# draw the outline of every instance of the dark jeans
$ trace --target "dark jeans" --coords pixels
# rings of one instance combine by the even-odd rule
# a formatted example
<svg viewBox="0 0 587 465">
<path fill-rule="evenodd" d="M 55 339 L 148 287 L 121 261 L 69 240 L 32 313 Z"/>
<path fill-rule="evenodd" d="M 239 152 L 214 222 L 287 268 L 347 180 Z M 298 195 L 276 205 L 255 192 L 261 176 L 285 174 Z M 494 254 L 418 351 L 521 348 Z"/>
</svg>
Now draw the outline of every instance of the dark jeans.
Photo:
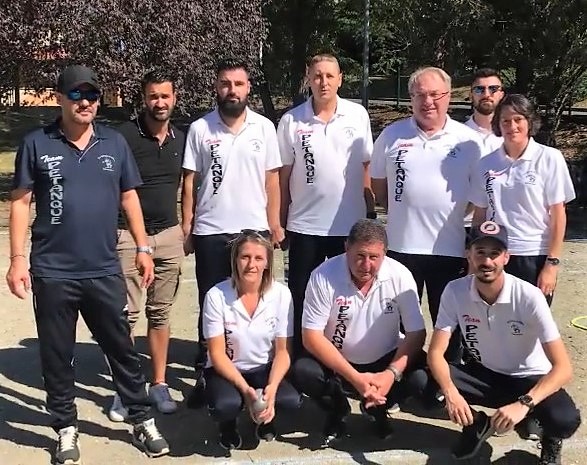
<svg viewBox="0 0 587 465">
<path fill-rule="evenodd" d="M 145 380 L 140 367 L 140 360 L 131 340 L 128 320 L 126 287 L 123 275 L 113 275 L 91 279 L 62 279 L 34 277 L 32 281 L 34 310 L 37 328 L 44 383 L 47 396 L 47 408 L 53 418 L 52 425 L 55 430 L 77 424 L 77 411 L 74 401 L 74 351 L 76 339 L 76 328 L 79 312 L 108 360 L 111 368 L 114 383 L 123 403 L 128 409 L 130 422 L 134 424 L 142 422 L 149 418 L 150 403 L 145 390 Z"/>
<path fill-rule="evenodd" d="M 205 369 L 204 375 L 206 382 L 206 398 L 210 414 L 219 423 L 234 421 L 245 406 L 245 402 L 242 395 L 235 386 L 215 371 L 213 367 Z M 294 410 L 300 407 L 301 403 L 301 396 L 291 384 L 284 378 L 281 382 L 276 393 L 275 404 L 276 409 Z M 249 385 L 256 389 L 267 387 L 271 367 L 271 363 L 246 372 L 241 373 Z"/>
<path fill-rule="evenodd" d="M 239 234 L 215 234 L 213 235 L 193 235 L 192 238 L 195 256 L 195 272 L 198 290 L 198 302 L 200 311 L 198 318 L 198 353 L 196 357 L 197 364 L 205 364 L 206 356 L 206 349 L 202 344 L 205 339 L 203 335 L 203 305 L 206 294 L 212 287 L 231 276 L 231 243 Z M 268 238 L 270 235 L 268 231 L 260 231 L 260 234 Z"/>
<path fill-rule="evenodd" d="M 416 282 L 420 301 L 422 297 L 425 284 L 428 300 L 428 305 L 433 324 L 436 323 L 440 303 L 440 299 L 445 287 L 449 282 L 465 275 L 465 270 L 466 264 L 464 258 L 443 256 L 408 254 L 390 251 L 386 254 L 406 266 L 412 274 Z M 463 350 L 460 331 L 457 328 L 452 335 L 445 356 L 448 362 L 456 362 L 460 361 L 463 355 Z"/>
<path fill-rule="evenodd" d="M 528 392 L 538 381 L 543 376 L 514 377 L 492 371 L 477 362 L 470 362 L 464 365 L 450 365 L 450 373 L 453 382 L 461 394 L 470 404 L 483 406 L 491 408 L 498 408 L 516 401 L 518 397 Z M 570 396 L 563 388 L 537 404 L 531 415 L 538 419 L 543 428 L 545 437 L 567 439 L 575 433 L 581 422 L 580 413 Z"/>
<path fill-rule="evenodd" d="M 538 281 L 538 277 L 545 264 L 547 256 L 546 255 L 532 256 L 527 256 L 511 255 L 508 263 L 505 267 L 505 271 L 510 274 L 530 283 L 537 287 Z M 553 298 L 553 294 L 545 297 L 549 306 L 551 305 Z"/>
<path fill-rule="evenodd" d="M 294 326 L 293 347 L 294 359 L 300 356 L 303 351 L 301 324 L 305 291 L 311 274 L 314 269 L 327 259 L 345 253 L 345 243 L 346 237 L 340 236 L 319 236 L 302 234 L 288 231 L 287 236 L 289 240 L 289 263 L 288 286 L 291 292 L 294 306 Z"/>
<path fill-rule="evenodd" d="M 347 397 L 360 399 L 360 395 L 348 381 L 332 371 L 314 358 L 308 357 L 302 357 L 294 363 L 292 373 L 296 388 L 316 401 L 318 405 L 332 415 L 341 417 L 345 415 L 349 408 Z M 410 396 L 423 397 L 428 385 L 428 375 L 425 369 L 426 354 L 422 351 L 415 361 L 405 370 L 401 381 L 393 384 L 391 389 L 387 396 L 387 404 L 370 408 L 366 411 L 376 416 L 394 404 L 402 401 Z M 396 354 L 394 350 L 374 362 L 369 364 L 351 364 L 360 373 L 369 372 L 376 373 L 384 370 L 391 362 Z"/>
</svg>

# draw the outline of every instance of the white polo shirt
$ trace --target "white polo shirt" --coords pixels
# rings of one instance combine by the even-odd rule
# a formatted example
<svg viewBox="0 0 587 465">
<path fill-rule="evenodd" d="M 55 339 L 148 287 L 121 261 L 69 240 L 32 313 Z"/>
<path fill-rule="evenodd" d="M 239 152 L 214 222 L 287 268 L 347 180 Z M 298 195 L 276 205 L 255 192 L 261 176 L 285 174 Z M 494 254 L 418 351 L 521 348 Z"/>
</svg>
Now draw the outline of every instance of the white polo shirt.
<svg viewBox="0 0 587 465">
<path fill-rule="evenodd" d="M 209 339 L 224 334 L 227 355 L 239 371 L 247 371 L 264 365 L 272 361 L 274 354 L 274 342 L 276 338 L 285 338 L 293 336 L 293 306 L 291 294 L 287 286 L 275 281 L 259 302 L 258 306 L 251 318 L 247 312 L 231 283 L 230 278 L 211 288 L 206 295 L 203 308 L 203 324 L 204 338 Z M 208 367 L 212 365 L 208 355 Z"/>
<path fill-rule="evenodd" d="M 387 231 L 390 250 L 403 253 L 460 257 L 464 257 L 465 237 L 463 223 L 468 202 L 471 178 L 482 153 L 479 137 L 474 130 L 448 117 L 443 130 L 429 137 L 418 127 L 414 117 L 395 122 L 386 128 L 376 140 L 370 169 L 372 178 L 387 178 L 388 192 L 388 218 Z"/>
<path fill-rule="evenodd" d="M 508 233 L 508 247 L 510 254 L 531 256 L 548 254 L 548 245 L 551 232 L 549 210 L 550 206 L 563 202 L 567 203 L 575 198 L 575 192 L 566 162 L 561 152 L 556 149 L 539 144 L 531 138 L 525 151 L 519 159 L 514 160 L 507 155 L 502 147 L 482 159 L 477 170 L 470 199 L 478 207 L 487 208 L 486 218 L 506 226 Z"/>
<path fill-rule="evenodd" d="M 541 345 L 561 338 L 550 309 L 540 289 L 525 281 L 504 272 L 504 286 L 496 302 L 492 305 L 487 304 L 480 296 L 475 285 L 475 277 L 471 275 L 449 282 L 442 295 L 435 329 L 451 332 L 459 325 L 469 351 L 486 367 L 496 372 L 516 377 L 546 374 L 553 368 Z"/>
<path fill-rule="evenodd" d="M 294 232 L 311 235 L 326 236 L 347 236 L 354 223 L 365 216 L 366 210 L 364 198 L 364 170 L 363 163 L 370 161 L 373 147 L 373 143 L 370 122 L 367 111 L 360 105 L 337 97 L 337 106 L 335 114 L 329 122 L 325 123 L 314 114 L 311 99 L 284 114 L 280 121 L 277 132 L 281 156 L 283 165 L 293 165 L 289 185 L 291 200 L 287 223 L 287 229 Z"/>
<path fill-rule="evenodd" d="M 217 109 L 192 123 L 187 134 L 183 168 L 201 174 L 201 186 L 198 191 L 193 234 L 206 235 L 225 233 L 237 233 L 244 229 L 269 230 L 266 211 L 267 199 L 265 184 L 266 172 L 281 167 L 281 163 L 275 128 L 271 121 L 247 108 L 245 121 L 238 134 L 232 134 L 220 117 Z"/>
<path fill-rule="evenodd" d="M 464 124 L 476 131 L 479 135 L 481 139 L 483 151 L 482 156 L 486 155 L 500 148 L 503 143 L 503 137 L 498 136 L 494 134 L 492 130 L 488 130 L 478 125 L 474 120 L 472 115 L 466 120 Z"/>
<path fill-rule="evenodd" d="M 406 267 L 389 257 L 385 258 L 373 285 L 365 297 L 352 281 L 345 253 L 326 261 L 313 271 L 306 289 L 301 328 L 324 331 L 324 334 L 349 362 L 357 364 L 366 364 L 374 362 L 397 348 L 403 336 L 400 331 L 400 318 L 406 332 L 420 331 L 425 327 L 414 278 Z"/>
</svg>

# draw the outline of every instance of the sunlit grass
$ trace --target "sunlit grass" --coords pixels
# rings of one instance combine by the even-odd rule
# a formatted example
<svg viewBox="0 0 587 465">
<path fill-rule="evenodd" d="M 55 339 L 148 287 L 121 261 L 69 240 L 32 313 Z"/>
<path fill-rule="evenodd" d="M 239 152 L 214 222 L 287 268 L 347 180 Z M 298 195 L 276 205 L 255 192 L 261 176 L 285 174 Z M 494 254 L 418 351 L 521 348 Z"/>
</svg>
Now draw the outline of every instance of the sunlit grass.
<svg viewBox="0 0 587 465">
<path fill-rule="evenodd" d="M 0 152 L 0 173 L 12 173 L 14 170 L 14 164 L 15 152 Z"/>
</svg>

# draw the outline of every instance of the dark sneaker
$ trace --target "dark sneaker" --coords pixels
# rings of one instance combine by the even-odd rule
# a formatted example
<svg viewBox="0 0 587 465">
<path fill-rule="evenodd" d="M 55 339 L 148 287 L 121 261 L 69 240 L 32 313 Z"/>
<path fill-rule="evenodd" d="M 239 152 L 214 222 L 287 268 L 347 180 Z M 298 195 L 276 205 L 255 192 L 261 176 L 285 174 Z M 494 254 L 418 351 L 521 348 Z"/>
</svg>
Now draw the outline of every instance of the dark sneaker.
<svg viewBox="0 0 587 465">
<path fill-rule="evenodd" d="M 152 418 L 134 426 L 132 440 L 133 444 L 144 452 L 150 457 L 157 457 L 165 455 L 169 453 L 169 446 L 167 442 L 160 433 L 155 424 L 154 418 L 153 420 Z"/>
<path fill-rule="evenodd" d="M 341 439 L 346 436 L 346 427 L 345 418 L 338 415 L 329 414 L 327 417 L 323 432 L 324 442 L 324 446 L 327 446 L 333 442 Z"/>
<path fill-rule="evenodd" d="M 79 441 L 79 434 L 77 429 L 74 425 L 69 427 L 63 428 L 58 431 L 58 441 L 55 453 L 55 464 L 60 465 L 77 465 L 81 464 L 81 459 Z"/>
<path fill-rule="evenodd" d="M 205 395 L 205 379 L 203 375 L 203 370 L 198 370 L 200 371 L 196 371 L 196 383 L 188 395 L 186 402 L 186 406 L 191 409 L 198 409 L 202 407 L 206 404 Z"/>
<path fill-rule="evenodd" d="M 367 409 L 362 401 L 360 403 L 360 412 L 373 423 L 373 429 L 378 438 L 383 439 L 389 439 L 393 434 L 393 429 L 391 425 L 389 409 L 385 408 L 371 408 Z M 397 410 L 399 412 L 399 405 Z"/>
<path fill-rule="evenodd" d="M 539 422 L 535 417 L 530 416 L 525 418 L 518 426 L 517 429 L 519 435 L 522 439 L 534 441 L 540 441 L 542 437 L 542 427 Z"/>
<path fill-rule="evenodd" d="M 541 454 L 539 462 L 539 465 L 561 465 L 562 463 L 561 453 L 562 449 L 562 440 L 558 438 L 552 438 L 544 437 L 541 441 Z"/>
<path fill-rule="evenodd" d="M 465 460 L 474 457 L 479 451 L 485 440 L 494 433 L 494 428 L 491 426 L 490 419 L 484 412 L 477 412 L 475 421 L 471 426 L 464 427 L 458 442 L 452 450 L 453 457 L 458 460 Z"/>
<path fill-rule="evenodd" d="M 237 426 L 236 421 L 228 421 L 230 422 L 220 423 L 220 431 L 219 444 L 224 450 L 230 451 L 235 449 L 239 449 L 242 445 L 242 439 L 240 435 L 237 430 Z"/>
<path fill-rule="evenodd" d="M 273 422 L 265 424 L 257 424 L 255 431 L 256 437 L 260 440 L 264 440 L 270 442 L 274 440 L 277 435 Z"/>
</svg>

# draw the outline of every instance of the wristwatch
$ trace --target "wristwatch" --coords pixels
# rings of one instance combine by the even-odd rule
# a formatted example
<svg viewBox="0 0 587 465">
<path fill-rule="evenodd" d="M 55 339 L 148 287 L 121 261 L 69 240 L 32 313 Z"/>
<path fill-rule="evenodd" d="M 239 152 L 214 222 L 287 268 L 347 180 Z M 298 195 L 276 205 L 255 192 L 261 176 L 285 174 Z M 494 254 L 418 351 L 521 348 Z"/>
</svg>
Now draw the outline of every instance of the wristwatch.
<svg viewBox="0 0 587 465">
<path fill-rule="evenodd" d="M 523 405 L 529 408 L 530 411 L 534 409 L 535 406 L 533 398 L 529 395 L 525 394 L 518 397 L 517 400 L 519 402 Z"/>
<path fill-rule="evenodd" d="M 556 266 L 560 265 L 560 259 L 555 257 L 547 257 L 546 260 L 547 263 L 551 265 Z"/>
<path fill-rule="evenodd" d="M 153 253 L 153 249 L 149 246 L 138 246 L 136 249 L 136 253 L 145 253 L 149 255 L 152 255 Z"/>
<path fill-rule="evenodd" d="M 395 382 L 399 382 L 402 380 L 403 374 L 398 369 L 393 366 L 390 365 L 385 369 L 393 373 L 395 380 Z"/>
</svg>

